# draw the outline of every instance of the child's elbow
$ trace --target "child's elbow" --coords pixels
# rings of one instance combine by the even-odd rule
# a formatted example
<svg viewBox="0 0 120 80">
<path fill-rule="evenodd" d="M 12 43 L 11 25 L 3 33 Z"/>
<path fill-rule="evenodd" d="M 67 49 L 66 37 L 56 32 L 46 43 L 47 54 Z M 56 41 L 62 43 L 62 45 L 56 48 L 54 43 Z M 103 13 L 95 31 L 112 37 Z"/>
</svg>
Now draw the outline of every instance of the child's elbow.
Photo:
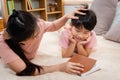
<svg viewBox="0 0 120 80">
<path fill-rule="evenodd" d="M 67 58 L 67 56 L 63 55 L 62 54 L 62 58 Z"/>
<path fill-rule="evenodd" d="M 70 55 L 62 54 L 62 58 L 68 58 L 73 56 L 74 55 Z"/>
</svg>

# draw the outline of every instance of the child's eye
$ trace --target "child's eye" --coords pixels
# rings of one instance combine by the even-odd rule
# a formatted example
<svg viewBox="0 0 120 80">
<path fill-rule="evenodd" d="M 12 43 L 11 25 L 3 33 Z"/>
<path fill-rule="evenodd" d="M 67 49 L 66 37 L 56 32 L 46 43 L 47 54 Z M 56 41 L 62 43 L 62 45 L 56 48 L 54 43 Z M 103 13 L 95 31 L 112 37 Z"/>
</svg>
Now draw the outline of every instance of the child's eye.
<svg viewBox="0 0 120 80">
<path fill-rule="evenodd" d="M 84 34 L 89 34 L 89 32 L 85 32 Z"/>
<path fill-rule="evenodd" d="M 81 32 L 78 30 L 76 30 L 76 32 Z"/>
</svg>

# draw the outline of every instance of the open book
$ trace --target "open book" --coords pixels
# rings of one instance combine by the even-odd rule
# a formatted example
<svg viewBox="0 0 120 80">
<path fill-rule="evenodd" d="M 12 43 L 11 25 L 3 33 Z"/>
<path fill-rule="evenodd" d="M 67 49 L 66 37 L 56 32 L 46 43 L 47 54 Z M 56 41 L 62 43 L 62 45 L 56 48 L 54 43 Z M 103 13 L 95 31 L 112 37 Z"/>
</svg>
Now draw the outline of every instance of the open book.
<svg viewBox="0 0 120 80">
<path fill-rule="evenodd" d="M 76 54 L 68 61 L 71 62 L 76 62 L 81 64 L 84 65 L 84 70 L 81 74 L 81 76 L 84 76 L 92 73 L 101 69 L 96 65 L 96 60 L 91 58 L 86 57 L 81 55 Z"/>
</svg>

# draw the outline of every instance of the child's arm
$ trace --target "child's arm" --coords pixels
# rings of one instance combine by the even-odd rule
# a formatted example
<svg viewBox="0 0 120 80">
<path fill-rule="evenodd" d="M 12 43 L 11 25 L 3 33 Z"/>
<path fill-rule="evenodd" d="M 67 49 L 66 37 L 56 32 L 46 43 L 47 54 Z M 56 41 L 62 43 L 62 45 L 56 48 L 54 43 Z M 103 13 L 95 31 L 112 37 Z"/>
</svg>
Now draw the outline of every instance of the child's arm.
<svg viewBox="0 0 120 80">
<path fill-rule="evenodd" d="M 75 47 L 77 42 L 76 41 L 73 37 L 73 36 L 69 30 L 68 32 L 68 37 L 69 43 L 68 48 L 62 48 L 62 57 L 69 57 L 73 55 Z"/>
<path fill-rule="evenodd" d="M 68 57 L 72 56 L 76 45 L 76 43 L 70 43 L 69 47 L 67 48 L 62 48 L 62 57 Z"/>
<path fill-rule="evenodd" d="M 80 54 L 88 57 L 91 52 L 93 47 L 96 43 L 96 39 L 95 35 L 93 36 L 89 36 L 87 40 L 86 41 L 82 41 L 77 43 L 78 53 Z"/>
<path fill-rule="evenodd" d="M 77 46 L 78 50 L 78 54 L 88 57 L 91 52 L 92 48 L 84 48 L 84 46 L 80 43 L 78 43 Z"/>
</svg>

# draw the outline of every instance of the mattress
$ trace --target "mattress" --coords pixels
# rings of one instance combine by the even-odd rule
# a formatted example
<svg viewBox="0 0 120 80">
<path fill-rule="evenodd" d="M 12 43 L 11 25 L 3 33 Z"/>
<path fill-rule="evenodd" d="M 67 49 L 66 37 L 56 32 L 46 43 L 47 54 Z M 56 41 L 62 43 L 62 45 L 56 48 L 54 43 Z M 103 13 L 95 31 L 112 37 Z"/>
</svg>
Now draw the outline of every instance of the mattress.
<svg viewBox="0 0 120 80">
<path fill-rule="evenodd" d="M 25 77 L 16 76 L 14 72 L 5 65 L 2 62 L 0 58 L 0 80 L 120 80 L 120 75 L 119 77 L 120 71 L 119 72 L 120 66 L 120 43 L 118 43 L 104 39 L 103 36 L 97 36 L 97 45 L 89 57 L 93 58 L 97 60 L 97 64 L 101 69 L 102 70 L 93 73 L 86 76 L 81 77 L 77 75 L 70 74 L 63 72 L 58 72 L 48 73 L 43 75 L 33 76 L 23 76 Z M 36 56 L 33 60 L 31 60 L 32 62 L 41 65 L 50 65 L 62 63 L 67 61 L 71 58 L 62 58 L 61 55 L 61 49 L 59 45 L 59 32 L 57 31 L 55 32 L 49 32 L 45 33 L 41 42 L 40 46 L 38 50 L 38 54 Z"/>
</svg>

